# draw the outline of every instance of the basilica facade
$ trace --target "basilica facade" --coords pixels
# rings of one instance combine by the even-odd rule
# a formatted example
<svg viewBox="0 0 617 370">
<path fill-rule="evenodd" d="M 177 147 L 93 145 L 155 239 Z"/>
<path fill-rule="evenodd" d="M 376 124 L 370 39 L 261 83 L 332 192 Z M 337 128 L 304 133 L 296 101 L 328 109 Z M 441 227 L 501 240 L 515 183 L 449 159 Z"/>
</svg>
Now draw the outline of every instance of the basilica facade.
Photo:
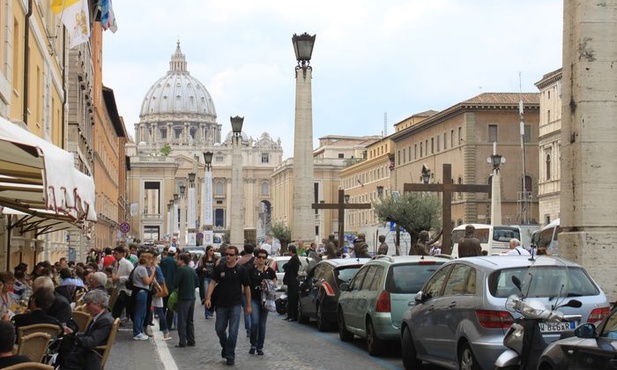
<svg viewBox="0 0 617 370">
<path fill-rule="evenodd" d="M 142 103 L 139 123 L 135 123 L 135 141 L 127 145 L 127 155 L 130 159 L 130 168 L 128 172 L 129 216 L 132 237 L 144 241 L 164 240 L 183 246 L 208 244 L 206 229 L 221 235 L 229 231 L 231 211 L 232 138 L 230 121 L 219 123 L 214 102 L 206 87 L 188 72 L 187 63 L 179 42 L 171 58 L 168 72 L 153 84 L 146 94 Z M 283 150 L 280 139 L 275 140 L 265 131 L 256 140 L 242 132 L 241 137 L 244 229 L 254 231 L 258 238 L 263 237 L 270 223 L 272 211 L 272 192 L 271 173 L 282 161 Z M 212 152 L 211 166 L 212 188 L 206 192 L 206 163 L 204 157 L 205 152 Z M 205 214 L 208 203 L 212 203 L 210 216 Z M 224 135 L 225 127 L 230 132 Z"/>
</svg>

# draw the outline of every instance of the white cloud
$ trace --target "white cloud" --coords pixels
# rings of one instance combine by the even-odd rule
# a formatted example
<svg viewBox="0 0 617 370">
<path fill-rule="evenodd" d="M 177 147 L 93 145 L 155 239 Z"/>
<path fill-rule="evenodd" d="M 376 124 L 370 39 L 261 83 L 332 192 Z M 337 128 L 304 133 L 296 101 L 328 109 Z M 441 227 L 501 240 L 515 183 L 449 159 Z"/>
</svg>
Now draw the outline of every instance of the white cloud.
<svg viewBox="0 0 617 370">
<path fill-rule="evenodd" d="M 187 59 L 189 71 L 207 87 L 215 103 L 219 122 L 226 132 L 230 129 L 229 116 L 245 116 L 245 133 L 256 138 L 265 131 L 282 140 L 285 157 L 293 155 L 293 126 L 295 93 L 294 68 L 296 64 L 291 41 L 292 34 L 307 32 L 318 35 L 312 60 L 314 139 L 330 134 L 353 135 L 377 135 L 383 130 L 384 112 L 388 117 L 388 132 L 393 133 L 393 124 L 415 113 L 431 109 L 444 109 L 485 91 L 519 91 L 519 71 L 524 91 L 537 91 L 533 84 L 544 74 L 561 66 L 562 3 L 554 0 L 336 0 L 316 0 L 308 3 L 290 0 L 233 0 L 219 1 L 177 0 L 173 2 L 157 0 L 121 0 L 113 3 L 120 30 L 116 34 L 105 33 L 104 52 L 104 83 L 115 91 L 120 114 L 124 116 L 128 131 L 133 132 L 143 97 L 150 86 L 167 72 L 169 60 L 179 39 Z"/>
</svg>

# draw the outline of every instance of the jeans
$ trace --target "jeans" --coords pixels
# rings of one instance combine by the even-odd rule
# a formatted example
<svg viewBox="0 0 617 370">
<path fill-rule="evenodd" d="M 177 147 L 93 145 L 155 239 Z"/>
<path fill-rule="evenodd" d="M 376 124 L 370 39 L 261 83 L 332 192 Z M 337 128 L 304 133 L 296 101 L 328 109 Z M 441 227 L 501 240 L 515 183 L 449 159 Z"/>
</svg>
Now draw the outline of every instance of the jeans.
<svg viewBox="0 0 617 370">
<path fill-rule="evenodd" d="M 194 314 L 195 300 L 179 300 L 176 305 L 176 309 L 178 318 L 177 328 L 179 339 L 179 345 L 193 344 L 195 343 L 194 324 Z"/>
<path fill-rule="evenodd" d="M 211 278 L 210 277 L 205 277 L 203 281 L 203 289 L 206 293 L 211 280 Z M 208 318 L 213 316 L 213 312 L 209 309 L 204 306 L 204 310 L 205 318 Z"/>
<path fill-rule="evenodd" d="M 158 316 L 159 320 L 159 326 L 161 331 L 166 335 L 169 331 L 166 320 L 165 313 L 165 308 L 163 307 L 154 307 L 156 315 Z"/>
<path fill-rule="evenodd" d="M 146 317 L 147 311 L 148 292 L 142 289 L 138 291 L 134 291 L 132 295 L 135 295 L 134 302 L 133 330 L 133 336 L 137 336 L 138 334 L 143 333 L 144 322 Z"/>
<path fill-rule="evenodd" d="M 251 315 L 244 314 L 244 324 L 247 334 L 249 334 L 251 330 Z M 247 306 L 246 297 L 243 293 L 242 298 L 242 308 L 244 309 Z M 245 312 L 243 309 L 243 314 Z"/>
<path fill-rule="evenodd" d="M 216 314 L 215 329 L 218 336 L 220 344 L 223 350 L 224 357 L 231 360 L 235 360 L 235 350 L 240 320 L 242 313 L 242 305 L 238 305 L 224 308 L 220 307 L 216 307 Z M 229 334 L 227 334 L 227 328 L 229 325 Z"/>
<path fill-rule="evenodd" d="M 266 325 L 269 311 L 262 306 L 261 300 L 251 300 L 252 307 L 252 311 L 251 318 L 252 319 L 250 340 L 251 348 L 255 349 L 262 350 L 264 345 L 266 330 Z"/>
</svg>

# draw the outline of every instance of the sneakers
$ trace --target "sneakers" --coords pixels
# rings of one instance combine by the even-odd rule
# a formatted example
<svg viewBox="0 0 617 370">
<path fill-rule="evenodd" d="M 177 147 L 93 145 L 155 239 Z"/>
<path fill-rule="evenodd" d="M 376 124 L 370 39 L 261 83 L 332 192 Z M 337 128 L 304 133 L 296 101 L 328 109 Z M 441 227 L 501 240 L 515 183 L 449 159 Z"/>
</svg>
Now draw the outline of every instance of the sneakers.
<svg viewBox="0 0 617 370">
<path fill-rule="evenodd" d="M 264 352 L 262 350 L 258 349 L 257 351 L 257 355 L 264 355 Z"/>
<path fill-rule="evenodd" d="M 143 333 L 141 333 L 139 334 L 132 339 L 134 340 L 138 340 L 145 341 L 149 340 L 149 337 Z"/>
</svg>

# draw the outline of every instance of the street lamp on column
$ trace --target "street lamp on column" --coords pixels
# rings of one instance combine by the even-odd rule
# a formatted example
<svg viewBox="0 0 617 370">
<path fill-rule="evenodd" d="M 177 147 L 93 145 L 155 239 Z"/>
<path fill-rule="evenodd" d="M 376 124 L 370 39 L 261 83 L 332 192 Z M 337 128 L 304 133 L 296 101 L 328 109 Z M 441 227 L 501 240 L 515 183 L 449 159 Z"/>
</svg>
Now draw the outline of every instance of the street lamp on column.
<svg viewBox="0 0 617 370">
<path fill-rule="evenodd" d="M 203 240 L 205 245 L 213 243 L 213 196 L 211 162 L 212 164 L 213 153 L 208 151 L 203 153 L 205 165 L 204 182 L 204 188 L 202 208 L 202 213 L 203 227 L 202 227 L 204 238 Z"/>
<path fill-rule="evenodd" d="M 422 172 L 421 176 L 423 184 L 429 184 L 429 183 L 431 176 L 431 172 L 429 168 L 424 165 L 423 166 L 421 172 Z"/>
<path fill-rule="evenodd" d="M 186 242 L 187 233 L 186 232 L 186 199 L 185 195 L 186 191 L 186 186 L 183 182 L 179 187 L 180 193 L 180 232 L 179 243 L 181 247 L 185 247 L 187 243 Z"/>
<path fill-rule="evenodd" d="M 173 201 L 170 200 L 167 205 L 167 233 L 168 239 L 166 240 L 170 241 L 173 237 L 173 230 L 172 225 L 173 221 L 172 217 Z"/>
<path fill-rule="evenodd" d="M 299 35 L 293 34 L 292 41 L 297 62 L 295 69 L 296 88 L 295 103 L 294 137 L 293 204 L 292 240 L 312 241 L 316 239 L 315 230 L 315 218 L 312 212 L 312 197 L 314 190 L 313 134 L 312 103 L 312 69 L 310 63 L 316 36 L 306 33 Z"/>
<path fill-rule="evenodd" d="M 173 195 L 173 235 L 176 239 L 177 242 L 179 242 L 179 234 L 180 236 L 179 227 L 179 202 L 180 196 L 176 193 L 174 194 Z"/>
<path fill-rule="evenodd" d="M 243 250 L 244 240 L 244 229 L 243 205 L 244 199 L 243 192 L 242 167 L 242 152 L 241 148 L 242 142 L 242 136 L 241 136 L 244 117 L 236 116 L 230 118 L 233 133 L 232 140 L 232 164 L 230 204 L 231 208 L 230 229 L 230 244 L 236 246 L 239 250 Z"/>
<path fill-rule="evenodd" d="M 506 162 L 505 158 L 501 155 L 497 154 L 496 142 L 493 143 L 493 154 L 487 158 L 487 163 L 492 165 L 491 186 L 491 225 L 495 226 L 502 225 L 501 197 L 500 172 L 500 165 Z"/>
<path fill-rule="evenodd" d="M 192 172 L 188 174 L 189 183 L 188 194 L 188 206 L 187 204 L 188 212 L 187 220 L 188 230 L 188 246 L 196 246 L 196 214 L 195 203 L 196 205 L 195 196 L 195 183 L 196 173 Z"/>
</svg>

